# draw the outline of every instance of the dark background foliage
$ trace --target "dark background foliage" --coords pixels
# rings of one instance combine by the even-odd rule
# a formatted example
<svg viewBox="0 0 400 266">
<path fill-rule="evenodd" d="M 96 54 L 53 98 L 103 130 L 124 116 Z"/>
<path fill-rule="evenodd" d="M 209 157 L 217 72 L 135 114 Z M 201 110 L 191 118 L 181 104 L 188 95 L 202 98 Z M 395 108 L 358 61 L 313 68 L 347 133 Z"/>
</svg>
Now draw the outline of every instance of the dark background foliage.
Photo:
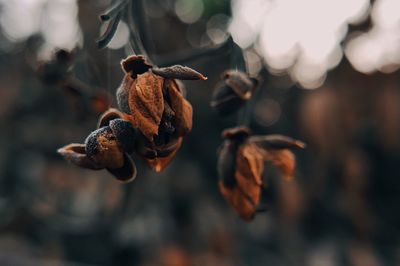
<svg viewBox="0 0 400 266">
<path fill-rule="evenodd" d="M 78 168 L 64 161 L 55 151 L 70 142 L 81 142 L 95 128 L 97 119 L 104 108 L 105 99 L 112 99 L 107 105 L 116 107 L 114 93 L 124 75 L 118 62 L 132 52 L 120 31 L 115 37 L 123 43 L 118 49 L 98 49 L 96 43 L 100 30 L 98 15 L 110 5 L 109 1 L 65 1 L 65 6 L 74 6 L 80 29 L 76 34 L 79 48 L 74 51 L 72 76 L 77 82 L 77 91 L 42 78 L 37 70 L 41 60 L 48 59 L 62 36 L 69 32 L 66 25 L 45 22 L 52 16 L 61 21 L 67 9 L 52 8 L 51 1 L 42 1 L 37 16 L 41 18 L 41 29 L 19 38 L 12 24 L 3 22 L 0 39 L 0 265 L 126 265 L 398 265 L 400 261 L 399 226 L 400 181 L 398 166 L 400 162 L 400 96 L 398 72 L 362 74 L 355 70 L 345 57 L 335 69 L 329 72 L 326 81 L 316 90 L 305 90 L 285 74 L 274 76 L 264 66 L 259 74 L 263 81 L 258 94 L 243 118 L 257 134 L 279 133 L 304 140 L 308 145 L 306 150 L 296 152 L 298 166 L 296 180 L 291 183 L 284 182 L 272 165 L 266 165 L 265 181 L 269 189 L 269 211 L 258 215 L 250 224 L 241 221 L 220 195 L 217 188 L 216 151 L 221 142 L 220 134 L 223 129 L 237 125 L 237 117 L 220 118 L 209 106 L 211 94 L 223 71 L 233 67 L 231 52 L 223 50 L 184 63 L 209 77 L 205 82 L 185 82 L 188 97 L 194 108 L 193 128 L 173 162 L 160 175 L 152 172 L 138 159 L 138 177 L 133 183 L 121 184 L 104 171 L 92 171 Z M 141 29 L 148 37 L 145 47 L 156 63 L 161 64 L 213 44 L 213 40 L 204 34 L 209 20 L 217 14 L 231 16 L 230 1 L 201 1 L 203 12 L 197 21 L 186 24 L 179 19 L 174 8 L 175 1 L 154 1 L 146 1 L 143 12 L 148 22 Z M 369 29 L 371 22 L 368 18 L 349 31 Z M 3 18 L 12 11 L 0 0 L 0 11 Z M 30 5 L 28 1 L 9 1 L 8 6 Z M 254 62 L 246 57 L 248 67 L 254 70 Z M 51 29 L 56 32 L 56 41 L 51 42 Z M 63 48 L 73 49 L 77 41 Z"/>
</svg>

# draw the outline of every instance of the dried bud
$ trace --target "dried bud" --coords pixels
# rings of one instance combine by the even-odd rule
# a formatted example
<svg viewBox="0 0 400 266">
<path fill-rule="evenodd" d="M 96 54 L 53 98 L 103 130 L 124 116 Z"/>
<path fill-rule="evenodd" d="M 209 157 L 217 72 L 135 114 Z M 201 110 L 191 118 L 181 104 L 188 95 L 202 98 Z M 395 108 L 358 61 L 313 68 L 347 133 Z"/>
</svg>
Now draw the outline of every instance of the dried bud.
<svg viewBox="0 0 400 266">
<path fill-rule="evenodd" d="M 270 161 L 281 170 L 285 178 L 293 175 L 295 167 L 295 160 L 292 152 L 287 148 L 304 148 L 304 143 L 287 137 L 278 135 L 256 136 L 250 136 L 250 130 L 245 127 L 238 127 L 225 130 L 222 134 L 225 140 L 219 151 L 218 158 L 219 188 L 222 195 L 232 206 L 243 219 L 247 221 L 251 220 L 260 208 L 262 189 L 262 177 L 264 170 L 264 161 Z"/>
<path fill-rule="evenodd" d="M 122 66 L 126 74 L 122 83 L 117 92 L 117 98 L 119 107 L 125 114 L 123 118 L 131 123 L 133 128 L 137 129 L 142 137 L 137 142 L 136 146 L 137 152 L 154 170 L 159 171 L 165 168 L 174 156 L 181 145 L 182 141 L 182 137 L 189 133 L 192 127 L 192 108 L 190 104 L 183 96 L 181 85 L 173 78 L 186 79 L 207 79 L 202 75 L 191 68 L 180 66 L 175 66 L 163 68 L 156 68 L 146 63 L 144 57 L 140 56 L 130 56 L 122 62 Z"/>
<path fill-rule="evenodd" d="M 57 150 L 63 157 L 74 164 L 84 168 L 99 170 L 105 168 L 119 180 L 125 182 L 132 181 L 136 176 L 136 167 L 132 160 L 126 153 L 132 153 L 135 143 L 136 133 L 129 122 L 115 117 L 120 117 L 121 113 L 114 109 L 111 109 L 102 115 L 99 121 L 99 125 L 106 125 L 92 132 L 86 139 L 84 144 L 71 144 Z"/>
<path fill-rule="evenodd" d="M 228 115 L 238 110 L 245 102 L 251 98 L 258 84 L 258 79 L 250 78 L 247 74 L 237 71 L 231 70 L 223 73 L 222 77 L 223 83 L 219 84 L 214 91 L 210 105 L 217 110 L 218 113 L 222 115 Z"/>
</svg>

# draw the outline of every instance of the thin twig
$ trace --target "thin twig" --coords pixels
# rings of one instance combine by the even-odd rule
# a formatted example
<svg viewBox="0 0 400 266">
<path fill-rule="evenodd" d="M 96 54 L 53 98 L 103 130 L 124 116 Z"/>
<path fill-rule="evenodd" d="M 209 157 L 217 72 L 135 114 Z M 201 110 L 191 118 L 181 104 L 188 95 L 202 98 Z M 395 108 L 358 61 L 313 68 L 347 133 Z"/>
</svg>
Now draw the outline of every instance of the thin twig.
<svg viewBox="0 0 400 266">
<path fill-rule="evenodd" d="M 231 62 L 232 68 L 242 72 L 247 73 L 247 69 L 245 60 L 244 58 L 242 49 L 235 43 L 232 44 Z M 239 111 L 237 117 L 237 125 L 240 126 L 248 126 L 250 122 L 251 111 L 254 99 L 254 94 L 253 94 L 251 99 L 245 103 L 245 104 Z"/>
<path fill-rule="evenodd" d="M 128 16 L 127 21 L 131 36 L 130 39 L 130 43 L 132 48 L 135 53 L 136 54 L 140 54 L 146 57 L 148 63 L 152 64 L 152 60 L 151 59 L 148 55 L 145 49 L 140 35 L 139 32 L 135 18 L 135 14 L 136 4 L 135 6 L 136 0 L 131 0 L 127 15 Z"/>
<path fill-rule="evenodd" d="M 110 20 L 110 19 L 115 17 L 124 10 L 124 9 L 128 3 L 129 0 L 121 0 L 117 2 L 111 7 L 102 14 L 100 16 L 100 20 L 104 22 Z"/>
<path fill-rule="evenodd" d="M 143 4 L 143 0 L 134 0 L 133 7 L 134 16 L 133 17 L 137 26 L 138 32 L 139 35 L 142 41 L 143 45 L 146 49 L 147 53 L 151 55 L 154 53 L 155 49 L 154 43 L 150 33 L 151 32 L 148 28 L 148 23 L 146 13 L 146 11 Z"/>
<path fill-rule="evenodd" d="M 97 41 L 98 48 L 101 49 L 106 47 L 110 42 L 114 36 L 116 32 L 117 28 L 122 16 L 122 14 L 120 11 L 116 16 L 116 17 L 112 19 L 109 23 L 105 32 Z"/>
</svg>

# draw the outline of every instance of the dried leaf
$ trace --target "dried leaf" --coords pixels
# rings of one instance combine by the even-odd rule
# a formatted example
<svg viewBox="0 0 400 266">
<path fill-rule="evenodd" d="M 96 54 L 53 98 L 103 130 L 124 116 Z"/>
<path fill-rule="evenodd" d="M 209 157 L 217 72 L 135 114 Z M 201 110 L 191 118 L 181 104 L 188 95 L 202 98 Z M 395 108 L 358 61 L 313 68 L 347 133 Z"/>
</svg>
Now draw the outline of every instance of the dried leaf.
<svg viewBox="0 0 400 266">
<path fill-rule="evenodd" d="M 257 145 L 265 160 L 270 161 L 277 167 L 282 171 L 283 177 L 287 180 L 293 179 L 295 170 L 295 155 L 288 149 L 297 148 L 304 148 L 306 144 L 298 140 L 293 139 L 289 137 L 280 135 L 267 135 L 265 136 L 253 136 L 248 138 L 247 142 Z"/>
<path fill-rule="evenodd" d="M 264 165 L 263 156 L 255 145 L 249 144 L 245 144 L 241 145 L 237 156 L 238 172 L 239 172 L 247 176 L 251 176 L 256 184 L 260 186 L 262 185 L 262 174 L 264 169 Z"/>
<path fill-rule="evenodd" d="M 241 218 L 247 221 L 249 221 L 253 219 L 256 211 L 256 208 L 252 202 L 243 194 L 241 190 L 237 187 L 236 186 L 232 188 L 226 187 L 222 181 L 219 181 L 219 189 L 224 198 L 226 199 L 237 212 Z"/>
<path fill-rule="evenodd" d="M 174 118 L 175 122 L 174 124 L 179 136 L 183 136 L 187 134 L 191 131 L 192 127 L 192 118 L 193 112 L 191 104 L 183 97 L 180 91 L 178 84 L 173 80 L 165 79 L 165 85 L 168 91 L 171 107 L 175 114 Z"/>
<path fill-rule="evenodd" d="M 153 68 L 152 71 L 153 73 L 165 78 L 170 79 L 191 80 L 207 80 L 207 77 L 196 71 L 191 68 L 184 66 L 178 65 L 174 65 L 174 66 L 159 68 Z"/>
<path fill-rule="evenodd" d="M 66 160 L 80 167 L 96 170 L 97 170 L 104 168 L 98 165 L 87 156 L 85 150 L 85 145 L 83 144 L 78 144 L 75 143 L 64 146 L 56 151 L 63 156 Z"/>
<path fill-rule="evenodd" d="M 251 145 L 241 145 L 237 154 L 236 164 L 237 164 L 235 175 L 236 180 L 238 189 L 242 191 L 245 196 L 247 196 L 254 205 L 258 205 L 260 200 L 261 195 L 262 175 L 264 168 L 264 162 L 262 156 L 258 153 L 256 148 Z"/>
<path fill-rule="evenodd" d="M 141 55 L 132 55 L 121 61 L 121 65 L 125 73 L 129 74 L 131 78 L 136 79 L 138 75 L 143 74 L 149 70 L 153 66 L 149 64 L 146 61 L 145 57 Z"/>
<path fill-rule="evenodd" d="M 141 75 L 138 75 L 137 79 L 132 85 L 130 89 L 129 100 L 129 105 L 131 112 L 131 116 L 128 117 L 132 123 L 133 127 L 137 127 L 148 140 L 153 141 L 154 136 L 158 134 L 158 129 L 164 109 L 164 103 L 162 90 L 163 84 L 163 79 L 149 72 L 147 72 Z"/>
<path fill-rule="evenodd" d="M 273 166 L 274 165 L 282 171 L 282 174 L 284 179 L 289 181 L 293 179 L 294 177 L 296 162 L 294 154 L 290 150 L 286 149 L 281 149 L 283 150 L 271 150 L 266 153 L 264 153 L 264 159 L 272 162 Z"/>
<path fill-rule="evenodd" d="M 243 219 L 250 220 L 253 218 L 261 199 L 262 185 L 262 175 L 264 167 L 263 155 L 259 151 L 256 145 L 245 141 L 249 134 L 249 129 L 245 127 L 236 127 L 224 131 L 223 135 L 226 139 L 219 150 L 218 157 L 219 188 L 223 196 Z"/>
<path fill-rule="evenodd" d="M 120 181 L 125 182 L 129 182 L 133 181 L 136 177 L 137 173 L 137 169 L 135 164 L 128 155 L 124 154 L 124 159 L 123 157 L 124 162 L 122 167 L 114 169 L 110 168 L 106 169 L 112 174 Z"/>
<path fill-rule="evenodd" d="M 306 144 L 301 141 L 285 136 L 281 135 L 268 135 L 264 136 L 252 136 L 247 140 L 250 142 L 254 143 L 261 148 L 266 149 L 278 149 L 299 148 L 305 148 Z"/>
</svg>

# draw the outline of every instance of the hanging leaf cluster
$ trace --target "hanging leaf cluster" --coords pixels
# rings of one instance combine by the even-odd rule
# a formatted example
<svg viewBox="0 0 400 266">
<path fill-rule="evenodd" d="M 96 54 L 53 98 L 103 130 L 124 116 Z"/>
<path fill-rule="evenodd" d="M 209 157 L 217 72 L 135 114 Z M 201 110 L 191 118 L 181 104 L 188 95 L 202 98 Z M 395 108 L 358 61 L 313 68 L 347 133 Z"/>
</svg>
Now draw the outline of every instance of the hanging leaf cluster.
<svg viewBox="0 0 400 266">
<path fill-rule="evenodd" d="M 192 129 L 192 106 L 184 97 L 182 84 L 175 79 L 198 80 L 207 80 L 202 74 L 190 68 L 182 66 L 174 66 L 162 68 L 157 68 L 146 62 L 144 56 L 131 56 L 122 61 L 121 66 L 125 73 L 122 83 L 117 92 L 117 100 L 120 111 L 116 109 L 111 109 L 104 113 L 99 122 L 98 129 L 89 135 L 84 144 L 70 144 L 58 150 L 61 155 L 71 162 L 81 167 L 92 169 L 106 169 L 121 181 L 130 181 L 134 179 L 137 173 L 135 164 L 130 156 L 134 154 L 141 158 L 156 172 L 162 171 L 172 160 L 181 146 L 183 139 Z"/>
</svg>

